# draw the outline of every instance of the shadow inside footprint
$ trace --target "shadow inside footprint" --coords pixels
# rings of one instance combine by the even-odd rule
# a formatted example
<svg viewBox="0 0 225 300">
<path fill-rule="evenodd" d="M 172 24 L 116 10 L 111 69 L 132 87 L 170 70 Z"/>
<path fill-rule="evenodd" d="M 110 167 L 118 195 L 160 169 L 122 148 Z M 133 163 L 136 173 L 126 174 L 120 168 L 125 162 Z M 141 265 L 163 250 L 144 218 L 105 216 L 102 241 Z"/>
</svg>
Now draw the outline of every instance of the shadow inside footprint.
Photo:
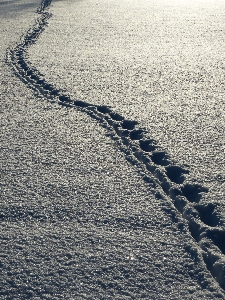
<svg viewBox="0 0 225 300">
<path fill-rule="evenodd" d="M 81 107 L 87 107 L 92 106 L 88 103 L 80 100 L 76 100 L 75 102 L 74 100 L 74 105 Z"/>
<path fill-rule="evenodd" d="M 190 202 L 199 202 L 202 196 L 201 193 L 204 192 L 208 192 L 208 189 L 197 184 L 189 184 L 189 183 L 180 188 L 181 189 L 183 194 L 187 199 Z"/>
<path fill-rule="evenodd" d="M 97 109 L 100 113 L 106 114 L 111 112 L 111 110 L 106 106 L 98 106 Z"/>
<path fill-rule="evenodd" d="M 154 153 L 153 151 L 151 158 L 154 163 L 158 165 L 165 166 L 169 164 L 168 156 L 166 152 L 162 151 L 155 151 Z"/>
<path fill-rule="evenodd" d="M 143 136 L 143 130 L 139 129 L 138 130 L 134 130 L 130 132 L 130 136 L 131 140 L 140 140 Z"/>
<path fill-rule="evenodd" d="M 152 140 L 141 140 L 139 141 L 140 147 L 141 149 L 146 152 L 151 152 L 155 150 L 156 148 L 154 144 L 153 145 L 154 141 Z"/>
<path fill-rule="evenodd" d="M 207 235 L 213 242 L 221 251 L 224 255 L 225 253 L 225 231 L 223 231 L 219 229 L 212 229 L 214 230 L 207 231 Z"/>
<path fill-rule="evenodd" d="M 219 223 L 219 217 L 215 214 L 214 210 L 215 208 L 215 204 L 211 203 L 204 205 L 196 205 L 195 208 L 199 213 L 200 218 L 202 222 L 209 226 L 214 227 L 218 225 Z"/>
<path fill-rule="evenodd" d="M 28 76 L 32 75 L 34 73 L 30 70 L 28 70 L 26 74 Z"/>
<path fill-rule="evenodd" d="M 128 120 L 124 120 L 122 124 L 122 128 L 130 130 L 133 130 L 138 123 L 137 121 Z"/>
<path fill-rule="evenodd" d="M 42 85 L 42 86 L 45 85 L 45 81 L 43 79 L 39 79 L 37 82 L 37 84 Z"/>
<path fill-rule="evenodd" d="M 120 135 L 123 137 L 128 137 L 129 135 L 129 131 L 128 130 L 124 130 L 120 132 Z"/>
<path fill-rule="evenodd" d="M 49 84 L 45 84 L 44 87 L 45 90 L 52 91 L 53 90 L 53 86 Z M 62 97 L 66 97 L 64 96 L 59 96 Z M 61 101 L 63 101 L 62 99 Z"/>
<path fill-rule="evenodd" d="M 125 119 L 120 115 L 114 112 L 112 112 L 111 114 L 110 112 L 110 116 L 113 120 L 117 121 L 121 121 Z"/>
<path fill-rule="evenodd" d="M 192 236 L 197 242 L 199 241 L 200 231 L 200 226 L 194 219 L 190 221 L 189 224 L 189 230 Z"/>
<path fill-rule="evenodd" d="M 225 290 L 225 267 L 223 263 L 222 264 L 218 263 L 219 261 L 217 256 L 210 253 L 203 252 L 203 258 L 208 270 L 210 271 L 212 275 L 217 281 L 222 289 Z"/>
<path fill-rule="evenodd" d="M 59 96 L 59 91 L 57 90 L 52 90 L 50 93 L 50 95 L 55 96 Z"/>
<path fill-rule="evenodd" d="M 36 81 L 40 80 L 38 79 L 40 78 L 36 75 L 34 74 L 29 77 L 33 80 Z"/>
<path fill-rule="evenodd" d="M 29 69 L 27 65 L 23 59 L 19 59 L 18 62 L 18 63 L 20 66 L 24 71 L 28 71 Z"/>
<path fill-rule="evenodd" d="M 68 102 L 66 103 L 72 102 L 72 101 L 69 96 L 64 95 L 60 95 L 62 96 L 59 96 L 59 100 L 63 102 Z"/>
<path fill-rule="evenodd" d="M 189 172 L 189 171 L 182 168 L 178 166 L 170 166 L 166 167 L 166 173 L 169 179 L 173 182 L 178 184 L 182 184 L 183 183 L 185 178 L 184 175 L 184 174 L 188 174 Z"/>
<path fill-rule="evenodd" d="M 186 207 L 187 202 L 184 197 L 178 195 L 175 199 L 174 202 L 174 204 L 177 209 L 180 213 L 183 213 L 184 209 L 185 205 Z"/>
</svg>

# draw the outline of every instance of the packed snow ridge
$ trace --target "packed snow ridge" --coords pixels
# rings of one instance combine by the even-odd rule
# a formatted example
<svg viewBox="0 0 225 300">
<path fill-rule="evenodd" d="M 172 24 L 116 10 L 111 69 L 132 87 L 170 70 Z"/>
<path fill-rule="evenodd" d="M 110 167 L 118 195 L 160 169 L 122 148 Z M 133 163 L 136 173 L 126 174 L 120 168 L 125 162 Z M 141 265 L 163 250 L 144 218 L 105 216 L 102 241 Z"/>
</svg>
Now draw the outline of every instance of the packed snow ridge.
<svg viewBox="0 0 225 300">
<path fill-rule="evenodd" d="M 37 12 L 40 16 L 18 44 L 13 48 L 8 50 L 6 56 L 7 61 L 16 75 L 31 89 L 32 89 L 37 97 L 43 97 L 49 101 L 70 108 L 75 108 L 87 114 L 92 118 L 96 119 L 103 127 L 107 129 L 111 138 L 117 142 L 118 146 L 124 153 L 127 159 L 131 164 L 135 165 L 145 181 L 150 185 L 157 190 L 156 197 L 162 201 L 167 201 L 171 204 L 171 208 L 168 212 L 174 221 L 180 224 L 180 231 L 186 222 L 188 225 L 190 233 L 198 245 L 200 246 L 202 255 L 207 268 L 223 290 L 225 290 L 225 230 L 219 227 L 220 219 L 214 213 L 215 206 L 212 202 L 206 205 L 199 204 L 202 194 L 208 192 L 207 188 L 198 184 L 185 182 L 185 174 L 189 174 L 189 170 L 180 166 L 171 160 L 167 152 L 159 147 L 156 141 L 150 137 L 149 133 L 143 128 L 138 128 L 138 123 L 134 120 L 127 120 L 121 115 L 117 113 L 107 106 L 96 106 L 80 100 L 73 100 L 61 91 L 56 89 L 53 84 L 49 84 L 41 73 L 36 69 L 32 65 L 26 58 L 28 47 L 37 41 L 38 38 L 45 28 L 51 15 L 51 14 L 44 10 L 51 4 L 51 0 L 43 0 Z M 157 192 L 160 186 L 161 193 Z M 199 255 L 196 251 L 195 255 Z"/>
</svg>

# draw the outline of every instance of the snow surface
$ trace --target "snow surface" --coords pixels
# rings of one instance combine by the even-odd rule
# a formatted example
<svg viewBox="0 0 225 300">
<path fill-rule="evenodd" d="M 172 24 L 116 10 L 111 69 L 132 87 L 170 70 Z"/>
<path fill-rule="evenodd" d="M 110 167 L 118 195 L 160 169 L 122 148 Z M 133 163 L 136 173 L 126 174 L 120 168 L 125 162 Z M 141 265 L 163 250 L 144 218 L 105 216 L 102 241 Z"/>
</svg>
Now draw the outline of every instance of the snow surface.
<svg viewBox="0 0 225 300">
<path fill-rule="evenodd" d="M 0 253 L 1 279 L 0 299 L 224 299 L 225 280 L 224 181 L 224 109 L 223 38 L 223 1 L 184 1 L 182 5 L 177 1 L 74 1 L 0 1 L 0 16 L 1 130 L 0 136 L 1 192 L 1 248 Z"/>
</svg>

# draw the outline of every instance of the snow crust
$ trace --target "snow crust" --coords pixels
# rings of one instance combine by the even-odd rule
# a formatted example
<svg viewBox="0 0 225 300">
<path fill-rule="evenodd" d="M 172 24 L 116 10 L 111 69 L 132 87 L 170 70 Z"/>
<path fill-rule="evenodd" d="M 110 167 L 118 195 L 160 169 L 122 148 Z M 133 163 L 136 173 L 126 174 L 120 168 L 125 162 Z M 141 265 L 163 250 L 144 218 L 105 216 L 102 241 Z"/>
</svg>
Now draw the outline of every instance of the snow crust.
<svg viewBox="0 0 225 300">
<path fill-rule="evenodd" d="M 2 179 L 1 179 L 1 281 L 4 284 L 1 293 L 3 299 L 224 299 L 224 223 L 223 204 L 214 190 L 215 182 L 206 189 L 204 180 L 201 181 L 196 168 L 174 155 L 167 139 L 158 138 L 146 120 L 155 116 L 142 102 L 141 93 L 133 84 L 126 89 L 127 97 L 124 100 L 105 96 L 106 81 L 110 79 L 112 89 L 118 93 L 118 80 L 126 82 L 127 77 L 120 73 L 123 63 L 117 59 L 123 59 L 114 47 L 110 54 L 116 55 L 116 62 L 112 64 L 108 55 L 104 61 L 102 51 L 110 39 L 109 32 L 118 32 L 114 42 L 118 43 L 116 49 L 126 40 L 117 29 L 108 31 L 107 26 L 102 26 L 100 15 L 103 16 L 104 23 L 114 17 L 117 21 L 109 24 L 119 25 L 125 7 L 129 7 L 126 24 L 140 20 L 132 14 L 144 12 L 147 2 L 143 2 L 143 8 L 136 2 L 98 2 L 99 1 L 54 2 L 49 11 L 48 2 L 23 2 L 15 6 L 1 2 L 2 11 L 6 12 L 1 20 L 1 156 L 0 156 Z M 73 37 L 73 45 L 83 51 L 86 67 L 93 68 L 94 64 L 85 44 L 84 33 L 96 39 L 92 41 L 96 47 L 99 34 L 108 37 L 107 43 L 91 52 L 101 63 L 99 71 L 80 69 L 80 55 L 76 51 L 72 59 L 68 41 Z M 215 138 L 212 151 L 215 151 L 218 140 L 221 142 L 221 114 L 218 117 L 220 137 Z M 77 32 L 92 21 L 94 23 L 82 33 L 84 39 L 72 29 L 76 28 Z M 107 74 L 101 79 L 101 84 L 93 87 L 92 84 L 97 84 L 103 67 L 107 68 Z M 77 77 L 71 86 L 71 77 L 68 74 L 69 68 L 73 69 Z M 167 132 L 173 148 L 177 151 L 179 144 L 172 144 L 172 130 Z M 156 133 L 161 131 L 161 121 L 155 122 Z M 109 78 L 108 63 L 113 69 L 117 65 L 119 71 L 113 70 Z M 133 103 L 131 93 L 140 93 Z M 39 17 L 33 10 L 34 4 L 38 7 Z M 157 107 L 157 100 L 154 103 L 145 97 L 147 102 Z M 138 69 L 137 76 L 142 79 L 143 72 Z M 183 118 L 180 126 L 188 126 Z M 86 81 L 82 89 L 82 82 L 78 78 Z M 161 107 L 163 111 L 167 105 L 164 103 Z M 165 126 L 171 125 L 171 122 L 165 122 Z M 192 149 L 191 156 L 197 153 Z M 176 84 L 171 87 L 177 91 Z"/>
</svg>

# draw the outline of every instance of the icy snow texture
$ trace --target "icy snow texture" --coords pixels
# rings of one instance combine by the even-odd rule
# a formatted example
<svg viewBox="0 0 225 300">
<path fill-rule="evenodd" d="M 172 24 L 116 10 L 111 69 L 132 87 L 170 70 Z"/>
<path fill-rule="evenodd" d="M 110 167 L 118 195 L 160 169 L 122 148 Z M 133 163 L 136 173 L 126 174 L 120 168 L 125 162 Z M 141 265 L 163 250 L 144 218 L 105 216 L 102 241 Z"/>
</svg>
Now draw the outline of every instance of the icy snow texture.
<svg viewBox="0 0 225 300">
<path fill-rule="evenodd" d="M 53 2 L 51 9 L 53 15 L 49 26 L 36 45 L 30 48 L 30 58 L 47 79 L 70 94 L 72 99 L 77 99 L 98 105 L 102 104 L 112 106 L 114 110 L 129 119 L 134 119 L 140 122 L 180 164 L 187 164 L 191 172 L 191 177 L 195 178 L 203 185 L 207 185 L 212 193 L 204 196 L 211 202 L 212 200 L 221 205 L 218 210 L 224 213 L 225 209 L 221 202 L 224 202 L 225 173 L 225 152 L 224 122 L 225 124 L 224 77 L 224 13 L 225 5 L 224 1 L 122 1 L 92 1 L 74 1 Z"/>
<path fill-rule="evenodd" d="M 1 215 L 5 245 L 2 249 L 2 264 L 4 273 L 4 286 L 3 293 L 8 294 L 8 299 L 15 293 L 21 299 L 38 296 L 42 299 L 48 298 L 115 299 L 212 299 L 223 298 L 218 289 L 205 268 L 197 247 L 188 234 L 185 224 L 182 220 L 176 225 L 172 207 L 158 186 L 153 188 L 144 182 L 135 170 L 126 160 L 108 134 L 96 121 L 79 111 L 64 109 L 56 104 L 50 105 L 43 102 L 37 102 L 27 89 L 18 80 L 10 75 L 9 70 L 3 63 L 4 79 L 2 83 L 2 94 L 7 98 L 2 105 L 4 114 L 1 120 L 4 129 L 2 137 L 2 158 L 1 163 L 4 174 L 2 185 L 2 211 Z M 172 181 L 176 181 L 173 170 L 168 168 L 166 173 Z M 157 165 L 162 161 L 157 153 L 151 157 Z M 133 123 L 122 122 L 122 127 L 128 131 Z M 130 138 L 135 140 L 140 132 L 130 131 Z M 222 262 L 218 261 L 217 265 L 219 272 L 223 278 Z M 148 152 L 150 146 L 140 141 L 141 148 Z M 57 85 L 62 82 L 52 82 L 52 77 L 50 83 Z M 48 44 L 42 47 L 44 52 Z M 15 103 L 15 97 L 21 101 Z M 100 112 L 105 107 L 99 107 Z"/>
</svg>

